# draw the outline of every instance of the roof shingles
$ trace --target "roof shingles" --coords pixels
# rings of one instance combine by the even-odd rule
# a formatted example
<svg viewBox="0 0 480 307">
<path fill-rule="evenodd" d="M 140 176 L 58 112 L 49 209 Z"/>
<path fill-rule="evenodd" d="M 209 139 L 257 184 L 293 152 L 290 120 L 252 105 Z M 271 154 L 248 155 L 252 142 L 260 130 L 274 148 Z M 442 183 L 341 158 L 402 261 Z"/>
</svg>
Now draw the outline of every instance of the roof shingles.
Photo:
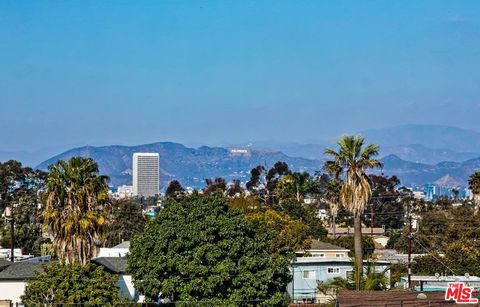
<svg viewBox="0 0 480 307">
<path fill-rule="evenodd" d="M 23 261 L 21 262 L 16 262 L 10 265 L 0 272 L 0 280 L 20 280 L 35 279 L 36 277 L 35 271 L 43 272 L 42 263 Z"/>
</svg>

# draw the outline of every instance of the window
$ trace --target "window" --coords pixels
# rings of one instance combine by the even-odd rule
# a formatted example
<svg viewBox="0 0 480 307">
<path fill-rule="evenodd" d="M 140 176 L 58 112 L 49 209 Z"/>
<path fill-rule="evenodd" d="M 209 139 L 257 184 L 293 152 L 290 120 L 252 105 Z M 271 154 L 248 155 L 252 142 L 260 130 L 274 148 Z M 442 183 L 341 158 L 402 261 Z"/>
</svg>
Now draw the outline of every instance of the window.
<svg viewBox="0 0 480 307">
<path fill-rule="evenodd" d="M 313 252 L 312 257 L 321 257 L 321 258 L 325 257 L 325 254 L 323 253 L 314 253 Z"/>
<path fill-rule="evenodd" d="M 331 267 L 327 268 L 327 273 L 330 274 L 338 274 L 340 271 L 341 270 L 337 267 Z"/>
<path fill-rule="evenodd" d="M 303 271 L 303 278 L 306 279 L 315 279 L 316 277 L 316 272 L 313 270 L 307 270 Z"/>
<path fill-rule="evenodd" d="M 344 256 L 344 254 L 342 253 L 337 253 L 336 256 L 336 258 L 343 258 Z"/>
</svg>

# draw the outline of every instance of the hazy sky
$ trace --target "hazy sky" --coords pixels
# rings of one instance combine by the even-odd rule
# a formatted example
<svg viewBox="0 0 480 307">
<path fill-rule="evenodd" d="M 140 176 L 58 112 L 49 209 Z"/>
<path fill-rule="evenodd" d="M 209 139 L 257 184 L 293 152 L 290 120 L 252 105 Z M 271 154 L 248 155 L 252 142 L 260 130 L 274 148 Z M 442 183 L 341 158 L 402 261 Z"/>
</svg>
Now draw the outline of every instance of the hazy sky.
<svg viewBox="0 0 480 307">
<path fill-rule="evenodd" d="M 299 141 L 315 141 L 345 132 L 410 123 L 447 124 L 476 130 L 480 111 L 480 1 L 280 1 L 197 1 L 14 1 L 2 0 L 0 4 L 0 150 L 34 150 L 47 147 L 110 144 L 136 144 L 166 140 L 191 143 L 217 144 L 269 139 Z"/>
</svg>

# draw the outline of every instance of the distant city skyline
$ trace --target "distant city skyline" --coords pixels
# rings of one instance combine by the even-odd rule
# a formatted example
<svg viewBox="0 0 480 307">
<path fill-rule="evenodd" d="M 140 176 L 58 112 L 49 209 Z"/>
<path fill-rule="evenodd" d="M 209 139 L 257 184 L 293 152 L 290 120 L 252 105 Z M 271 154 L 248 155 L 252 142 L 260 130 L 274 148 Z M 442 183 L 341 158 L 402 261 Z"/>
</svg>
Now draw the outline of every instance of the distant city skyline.
<svg viewBox="0 0 480 307">
<path fill-rule="evenodd" d="M 169 140 L 189 145 L 216 145 L 264 140 L 319 142 L 347 133 L 406 124 L 441 124 L 478 131 L 480 63 L 480 1 L 330 2 L 254 1 L 138 1 L 126 3 L 83 1 L 81 5 L 64 2 L 2 1 L 0 5 L 0 100 L 2 114 L 0 152 L 39 151 L 55 153 L 75 146 L 120 144 L 130 145 Z"/>
</svg>

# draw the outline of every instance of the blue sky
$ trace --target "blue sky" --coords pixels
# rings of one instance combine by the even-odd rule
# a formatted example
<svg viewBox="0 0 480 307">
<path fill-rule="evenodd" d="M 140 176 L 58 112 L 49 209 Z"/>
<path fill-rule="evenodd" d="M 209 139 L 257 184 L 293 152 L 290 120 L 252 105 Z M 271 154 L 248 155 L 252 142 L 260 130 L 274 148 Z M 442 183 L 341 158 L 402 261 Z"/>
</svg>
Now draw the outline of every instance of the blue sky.
<svg viewBox="0 0 480 307">
<path fill-rule="evenodd" d="M 0 92 L 2 140 L 0 150 L 10 151 L 86 145 L 133 144 L 169 140 L 193 144 L 218 144 L 270 139 L 305 142 L 318 141 L 347 132 L 412 123 L 445 124 L 476 130 L 480 108 L 479 94 L 480 66 L 480 1 L 470 1 L 191 1 L 4 1 L 0 1 Z"/>
</svg>

